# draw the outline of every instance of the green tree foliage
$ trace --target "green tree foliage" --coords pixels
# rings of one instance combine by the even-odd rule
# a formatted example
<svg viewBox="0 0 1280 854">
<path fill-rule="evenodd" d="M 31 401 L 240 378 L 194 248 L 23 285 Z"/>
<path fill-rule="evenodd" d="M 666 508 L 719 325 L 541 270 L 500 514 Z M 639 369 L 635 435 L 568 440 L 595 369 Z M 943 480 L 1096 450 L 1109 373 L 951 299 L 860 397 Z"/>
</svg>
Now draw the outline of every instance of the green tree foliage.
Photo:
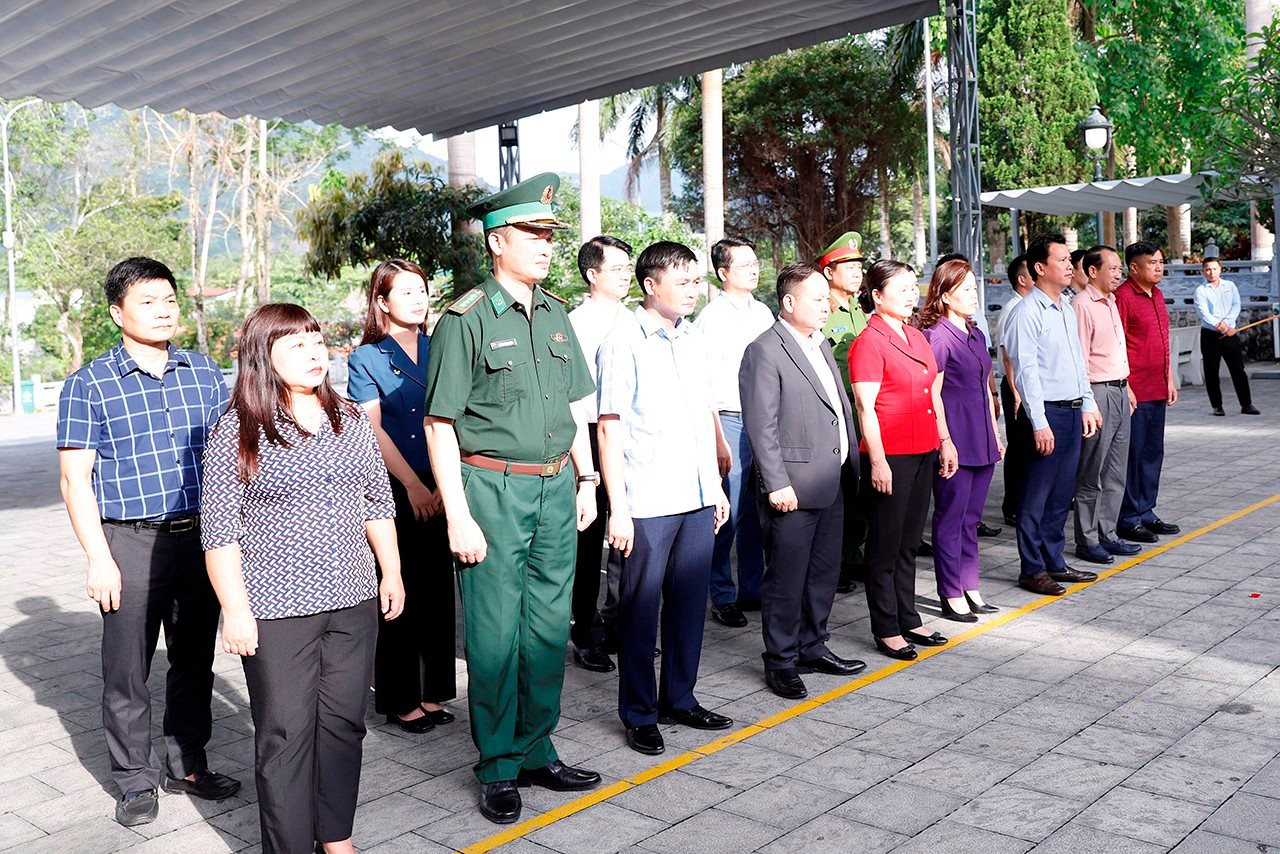
<svg viewBox="0 0 1280 854">
<path fill-rule="evenodd" d="M 448 187 L 446 176 L 424 163 L 406 163 L 400 150 L 389 149 L 379 154 L 371 166 L 371 175 L 328 172 L 297 216 L 298 236 L 309 243 L 305 264 L 307 274 L 336 278 L 346 266 L 368 266 L 393 257 L 402 257 L 417 263 L 430 277 L 441 271 L 452 272 L 454 292 L 461 292 L 480 280 L 484 262 L 481 243 L 475 234 L 452 224 L 467 221 L 466 207 L 485 192 L 474 185 L 463 188 Z"/>
<path fill-rule="evenodd" d="M 991 0 L 980 5 L 978 24 L 982 189 L 993 190 L 1067 183 L 1092 178 L 1081 144 L 1077 127 L 1096 100 L 1096 90 L 1085 72 L 1080 53 L 1067 22 L 1066 0 Z"/>
<path fill-rule="evenodd" d="M 1213 122 L 1209 145 L 1217 154 L 1213 161 L 1215 165 L 1234 174 L 1270 181 L 1280 180 L 1280 19 L 1262 30 L 1260 49 L 1256 58 L 1236 69 L 1221 88 L 1219 104 L 1212 112 Z"/>
<path fill-rule="evenodd" d="M 723 97 L 725 178 L 729 230 L 779 244 L 795 240 L 801 257 L 812 257 L 843 231 L 855 228 L 865 235 L 878 233 L 874 211 L 880 162 L 891 169 L 912 159 L 921 147 L 923 117 L 914 106 L 920 99 L 915 82 L 895 76 L 883 49 L 861 35 L 789 52 L 747 64 L 725 80 Z M 701 192 L 701 102 L 694 101 L 679 111 L 673 135 L 673 159 L 688 180 L 684 210 L 693 213 L 701 208 L 695 200 Z"/>
</svg>

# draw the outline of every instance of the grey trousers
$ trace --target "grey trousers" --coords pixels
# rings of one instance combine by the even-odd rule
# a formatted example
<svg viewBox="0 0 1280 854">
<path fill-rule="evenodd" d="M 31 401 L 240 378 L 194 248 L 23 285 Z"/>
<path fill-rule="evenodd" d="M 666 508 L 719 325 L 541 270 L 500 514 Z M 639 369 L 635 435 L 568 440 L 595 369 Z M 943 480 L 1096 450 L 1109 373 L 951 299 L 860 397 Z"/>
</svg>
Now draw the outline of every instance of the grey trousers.
<svg viewBox="0 0 1280 854">
<path fill-rule="evenodd" d="M 1116 539 L 1116 527 L 1125 487 L 1131 422 L 1127 389 L 1094 382 L 1091 386 L 1102 420 L 1102 428 L 1091 437 L 1083 440 L 1075 494 L 1075 538 L 1077 547 L 1096 545 L 1103 540 L 1112 541 Z"/>
<path fill-rule="evenodd" d="M 211 698 L 216 634 L 220 609 L 205 568 L 199 527 L 178 534 L 109 524 L 102 525 L 111 554 L 121 572 L 121 608 L 103 615 L 102 651 L 104 731 L 114 780 L 122 794 L 158 788 L 165 772 L 175 779 L 207 769 L 205 747 L 211 735 Z M 161 627 L 165 632 L 168 662 L 163 730 L 167 756 L 163 771 L 152 743 L 151 697 L 147 683 Z"/>
</svg>

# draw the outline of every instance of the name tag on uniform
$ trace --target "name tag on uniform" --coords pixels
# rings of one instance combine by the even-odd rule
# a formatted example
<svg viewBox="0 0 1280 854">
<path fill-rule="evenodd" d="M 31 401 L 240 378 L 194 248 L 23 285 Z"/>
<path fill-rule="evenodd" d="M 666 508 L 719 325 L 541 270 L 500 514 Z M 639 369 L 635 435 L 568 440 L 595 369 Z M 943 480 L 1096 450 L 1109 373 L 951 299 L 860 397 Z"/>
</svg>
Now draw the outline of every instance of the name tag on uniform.
<svg viewBox="0 0 1280 854">
<path fill-rule="evenodd" d="M 506 339 L 504 340 L 494 341 L 489 344 L 491 350 L 495 351 L 517 346 L 517 339 Z"/>
</svg>

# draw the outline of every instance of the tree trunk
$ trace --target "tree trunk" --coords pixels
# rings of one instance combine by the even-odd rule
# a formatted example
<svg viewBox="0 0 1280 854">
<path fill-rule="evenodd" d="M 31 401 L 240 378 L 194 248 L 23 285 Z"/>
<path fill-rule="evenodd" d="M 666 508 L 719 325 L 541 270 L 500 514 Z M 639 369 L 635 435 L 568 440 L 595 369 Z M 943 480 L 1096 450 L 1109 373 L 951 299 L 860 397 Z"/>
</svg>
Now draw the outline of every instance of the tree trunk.
<svg viewBox="0 0 1280 854">
<path fill-rule="evenodd" d="M 207 260 L 207 235 L 211 226 L 206 222 L 204 243 L 205 251 L 201 252 L 202 239 L 201 218 L 202 213 L 201 192 L 202 181 L 200 157 L 200 132 L 197 115 L 190 114 L 188 127 L 189 137 L 187 154 L 188 158 L 188 192 L 189 224 L 191 240 L 191 257 L 193 313 L 197 331 L 197 347 L 201 353 L 208 354 L 208 344 L 207 329 L 203 303 L 204 265 L 201 261 L 202 255 Z M 216 192 L 217 179 L 215 171 L 214 187 Z M 211 205 L 216 196 L 211 193 Z"/>
<path fill-rule="evenodd" d="M 1258 33 L 1273 20 L 1274 10 L 1273 0 L 1245 0 L 1244 5 L 1246 34 Z M 1262 43 L 1260 39 L 1251 38 L 1246 41 L 1246 58 L 1251 59 L 1256 57 L 1261 49 Z"/>
<path fill-rule="evenodd" d="M 237 194 L 239 209 L 239 223 L 238 227 L 242 251 L 234 304 L 237 316 L 241 313 L 246 295 L 249 276 L 253 269 L 254 246 L 256 242 L 255 235 L 250 232 L 250 206 L 253 183 L 252 166 L 253 162 L 255 118 L 245 116 L 243 123 L 245 134 L 245 143 L 239 190 Z"/>
<path fill-rule="evenodd" d="M 892 258 L 892 243 L 890 213 L 890 204 L 887 167 L 882 160 L 877 166 L 879 213 L 879 231 L 880 253 L 882 259 Z"/>
<path fill-rule="evenodd" d="M 998 217 L 994 215 L 983 219 L 986 233 L 986 239 L 990 260 L 989 273 L 998 273 L 1003 271 L 1007 264 L 1007 245 L 1008 235 L 1006 229 L 1002 226 Z"/>
<path fill-rule="evenodd" d="M 704 229 L 708 247 L 724 236 L 724 224 L 725 202 L 723 172 L 723 70 L 718 69 L 701 74 L 702 118 L 704 210 Z"/>
<path fill-rule="evenodd" d="M 1073 251 L 1079 248 L 1079 239 L 1078 230 L 1073 226 L 1064 226 L 1062 232 L 1068 248 Z"/>
<path fill-rule="evenodd" d="M 669 143 L 667 136 L 666 100 L 660 96 L 656 103 L 655 117 L 656 125 L 655 129 L 659 176 L 660 210 L 663 216 L 671 210 L 672 193 L 671 188 L 671 169 Z"/>
<path fill-rule="evenodd" d="M 1125 246 L 1138 241 L 1139 225 L 1138 209 L 1135 207 L 1128 207 L 1123 212 L 1123 242 Z"/>
<path fill-rule="evenodd" d="M 923 271 L 927 265 L 926 226 L 924 214 L 923 191 L 918 173 L 913 180 L 913 207 L 914 247 L 915 263 L 918 269 Z"/>
<path fill-rule="evenodd" d="M 602 227 L 600 184 L 600 103 L 595 100 L 588 100 L 579 104 L 578 111 L 579 181 L 579 239 L 584 242 L 601 233 Z"/>
<path fill-rule="evenodd" d="M 268 180 L 267 157 L 268 128 L 266 119 L 258 119 L 258 169 L 255 198 L 256 261 L 257 285 L 257 303 L 261 305 L 270 302 L 271 280 L 269 243 L 271 224 L 267 212 L 267 189 Z"/>
<path fill-rule="evenodd" d="M 477 184 L 475 135 L 472 131 L 447 138 L 447 160 L 448 182 L 451 187 L 460 188 Z M 451 222 L 451 228 L 459 233 L 469 233 L 479 237 L 480 231 L 478 222 L 464 217 Z"/>
</svg>

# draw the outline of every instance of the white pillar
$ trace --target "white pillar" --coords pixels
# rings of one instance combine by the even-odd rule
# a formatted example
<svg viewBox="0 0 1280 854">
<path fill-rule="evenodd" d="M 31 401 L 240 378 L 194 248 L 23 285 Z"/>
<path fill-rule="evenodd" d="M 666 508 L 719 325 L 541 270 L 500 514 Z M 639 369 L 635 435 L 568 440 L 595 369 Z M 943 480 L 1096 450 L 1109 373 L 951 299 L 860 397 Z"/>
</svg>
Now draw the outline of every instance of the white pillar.
<svg viewBox="0 0 1280 854">
<path fill-rule="evenodd" d="M 463 187 L 469 184 L 477 184 L 475 145 L 475 137 L 473 132 L 468 132 L 447 138 L 447 164 L 449 185 L 453 187 Z"/>
<path fill-rule="evenodd" d="M 1125 208 L 1123 214 L 1123 241 L 1125 246 L 1136 242 L 1138 238 L 1138 209 L 1135 207 Z"/>
<path fill-rule="evenodd" d="M 723 128 L 722 104 L 723 70 L 717 69 L 703 73 L 701 78 L 704 204 L 704 228 L 708 248 L 724 236 Z"/>
<path fill-rule="evenodd" d="M 600 156 L 600 101 L 589 100 L 581 103 L 578 108 L 579 180 L 580 200 L 579 240 L 583 242 L 602 234 L 599 162 Z"/>
</svg>

